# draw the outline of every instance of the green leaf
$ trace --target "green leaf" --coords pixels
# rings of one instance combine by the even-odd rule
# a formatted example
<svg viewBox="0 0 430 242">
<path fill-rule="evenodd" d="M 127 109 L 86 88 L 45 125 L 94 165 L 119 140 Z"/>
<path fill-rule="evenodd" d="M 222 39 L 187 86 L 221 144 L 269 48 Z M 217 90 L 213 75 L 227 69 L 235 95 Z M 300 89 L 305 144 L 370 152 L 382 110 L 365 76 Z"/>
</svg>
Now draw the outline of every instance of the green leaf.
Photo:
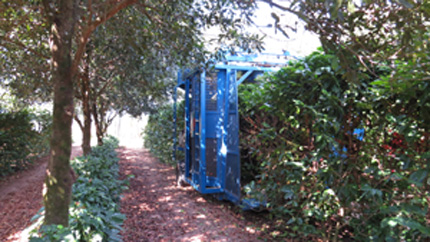
<svg viewBox="0 0 430 242">
<path fill-rule="evenodd" d="M 424 179 L 427 177 L 428 172 L 425 170 L 418 170 L 410 175 L 409 180 L 412 183 L 418 186 L 419 187 L 421 187 L 423 184 Z"/>
<path fill-rule="evenodd" d="M 331 58 L 331 68 L 335 71 L 337 71 L 339 67 L 339 60 L 336 58 Z"/>
<path fill-rule="evenodd" d="M 377 196 L 378 198 L 382 198 L 382 191 L 378 189 L 375 189 L 371 187 L 367 184 L 363 185 L 365 186 L 362 186 L 361 190 L 368 194 L 368 195 L 373 196 Z"/>
<path fill-rule="evenodd" d="M 294 196 L 294 191 L 287 187 L 284 187 L 280 189 L 282 190 L 280 191 L 284 192 L 284 199 L 292 199 Z"/>
<path fill-rule="evenodd" d="M 382 228 L 389 227 L 393 228 L 394 227 L 398 225 L 404 226 L 414 230 L 418 230 L 422 233 L 426 235 L 430 235 L 430 230 L 424 226 L 422 224 L 411 218 L 397 217 L 393 217 L 389 218 L 386 218 L 382 220 L 381 225 Z"/>
<path fill-rule="evenodd" d="M 32 222 L 43 216 L 44 216 L 43 213 L 45 209 L 45 207 L 41 207 L 37 213 L 35 213 L 37 214 L 33 216 L 30 220 Z"/>
<path fill-rule="evenodd" d="M 121 223 L 126 219 L 126 216 L 124 214 L 118 213 L 114 213 L 113 215 L 112 213 L 111 219 L 116 222 Z"/>
<path fill-rule="evenodd" d="M 302 162 L 299 162 L 290 161 L 283 163 L 286 165 L 292 166 L 298 168 L 299 168 L 303 171 L 307 170 L 306 169 L 306 168 Z"/>
<path fill-rule="evenodd" d="M 430 230 L 426 227 L 421 224 L 415 220 L 411 218 L 398 217 L 397 219 L 397 223 L 403 226 L 408 227 L 412 229 L 416 229 L 420 231 L 421 232 L 426 235 L 430 235 Z"/>
<path fill-rule="evenodd" d="M 356 9 L 355 10 L 355 6 L 354 1 L 350 0 L 351 1 L 348 1 L 347 9 L 349 13 L 354 13 Z"/>
<path fill-rule="evenodd" d="M 413 8 L 414 6 L 414 4 L 409 2 L 410 1 L 404 0 L 398 0 L 401 4 L 407 8 Z"/>
<path fill-rule="evenodd" d="M 29 242 L 44 242 L 46 241 L 41 238 L 34 237 L 30 237 Z"/>
<path fill-rule="evenodd" d="M 343 1 L 344 0 L 326 0 L 327 3 L 327 1 L 332 2 L 333 6 L 332 4 L 331 12 L 329 13 L 331 13 L 331 17 L 334 18 L 340 17 L 338 13 Z"/>
<path fill-rule="evenodd" d="M 428 209 L 427 208 L 423 208 L 412 204 L 403 204 L 401 207 L 403 212 L 407 213 L 408 214 L 413 214 L 418 215 L 424 217 L 425 217 L 428 211 Z"/>
<path fill-rule="evenodd" d="M 369 84 L 371 85 L 380 86 L 387 87 L 389 86 L 389 82 L 387 80 L 383 80 L 379 79 L 379 80 L 374 81 Z"/>
</svg>

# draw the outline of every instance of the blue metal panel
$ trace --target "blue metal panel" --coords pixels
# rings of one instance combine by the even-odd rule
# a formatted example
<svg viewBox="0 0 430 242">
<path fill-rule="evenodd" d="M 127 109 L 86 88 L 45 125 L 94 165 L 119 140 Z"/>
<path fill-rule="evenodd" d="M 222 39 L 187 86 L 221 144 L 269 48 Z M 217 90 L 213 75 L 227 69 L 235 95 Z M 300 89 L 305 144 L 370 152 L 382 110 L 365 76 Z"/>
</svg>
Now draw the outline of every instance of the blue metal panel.
<svg viewBox="0 0 430 242">
<path fill-rule="evenodd" d="M 185 148 L 186 148 L 185 155 L 185 177 L 189 177 L 190 175 L 191 154 L 190 139 L 190 81 L 188 78 L 185 83 L 185 126 L 185 137 L 186 141 Z"/>
<path fill-rule="evenodd" d="M 218 143 L 217 147 L 218 151 L 217 156 L 217 172 L 221 188 L 225 188 L 225 171 L 227 154 L 226 139 L 225 116 L 226 115 L 225 108 L 226 110 L 225 103 L 225 89 L 227 77 L 227 69 L 221 69 L 218 71 L 217 80 L 218 89 L 217 93 L 218 97 L 217 103 L 218 109 L 220 113 L 219 114 L 217 125 L 217 135 Z"/>
<path fill-rule="evenodd" d="M 268 65 L 270 66 L 283 65 L 288 61 L 286 60 L 291 59 L 291 57 L 287 51 L 283 54 L 262 53 L 258 54 L 250 54 L 238 53 L 234 55 L 232 55 L 226 56 L 226 60 L 230 62 L 235 62 L 256 63 L 260 65 Z"/>
<path fill-rule="evenodd" d="M 219 114 L 217 113 L 219 112 L 210 112 L 206 111 L 206 138 L 216 138 L 216 128 Z"/>
<path fill-rule="evenodd" d="M 226 170 L 225 177 L 225 186 L 224 188 L 225 192 L 229 198 L 229 200 L 240 201 L 240 164 L 239 141 L 239 130 L 238 107 L 238 102 L 236 80 L 236 71 L 228 70 L 229 74 L 227 76 L 228 81 L 226 87 L 227 92 L 226 99 L 226 121 L 225 119 L 227 133 L 226 137 L 227 151 L 226 163 L 225 170 Z"/>
<path fill-rule="evenodd" d="M 207 182 L 206 187 L 213 187 L 215 183 L 208 182 L 208 180 L 218 180 L 218 176 L 217 157 L 218 150 L 217 148 L 218 140 L 216 137 L 216 128 L 218 120 L 219 113 L 217 104 L 218 98 L 217 91 L 218 87 L 217 82 L 217 72 L 211 71 L 213 72 L 206 72 L 205 78 L 206 86 L 205 90 L 206 108 L 206 113 L 205 111 L 206 119 L 206 124 L 205 128 L 206 132 L 206 139 L 205 143 L 206 149 L 206 158 L 205 162 L 206 166 L 206 172 Z"/>
<path fill-rule="evenodd" d="M 197 72 L 195 76 L 193 76 L 192 81 L 192 115 L 191 115 L 193 139 L 192 140 L 193 153 L 192 160 L 192 182 L 199 187 L 198 191 L 202 191 L 200 189 L 200 160 L 200 107 L 200 80 L 199 76 L 200 72 Z"/>
<path fill-rule="evenodd" d="M 268 67 L 250 66 L 231 65 L 220 64 L 215 66 L 216 69 L 228 69 L 237 70 L 246 71 L 250 70 L 267 72 L 276 71 L 280 70 L 280 67 Z"/>
<path fill-rule="evenodd" d="M 206 73 L 204 70 L 201 74 L 200 81 L 200 134 L 200 162 L 199 173 L 200 179 L 199 183 L 201 192 L 205 192 L 204 191 L 206 187 Z"/>
<path fill-rule="evenodd" d="M 232 72 L 231 69 L 226 69 L 226 73 L 223 88 L 224 95 L 222 111 L 223 113 L 223 124 L 222 143 L 223 145 L 221 151 L 223 154 L 223 162 L 222 160 L 223 165 L 222 170 L 223 168 L 223 175 L 221 183 L 223 188 L 227 187 L 226 186 L 226 177 L 227 173 L 226 171 L 228 152 L 229 147 L 228 146 L 228 123 L 227 121 L 229 117 L 229 94 L 228 90 L 229 85 L 230 85 Z"/>
</svg>

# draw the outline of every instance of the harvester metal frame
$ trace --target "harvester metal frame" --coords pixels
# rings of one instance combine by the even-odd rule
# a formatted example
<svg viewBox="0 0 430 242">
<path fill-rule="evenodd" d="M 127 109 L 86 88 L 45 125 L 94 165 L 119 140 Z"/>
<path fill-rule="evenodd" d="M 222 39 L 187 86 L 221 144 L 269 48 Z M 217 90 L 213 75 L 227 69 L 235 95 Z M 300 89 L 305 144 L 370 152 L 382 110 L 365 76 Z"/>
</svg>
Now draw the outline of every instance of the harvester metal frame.
<svg viewBox="0 0 430 242">
<path fill-rule="evenodd" d="M 286 65 L 287 61 L 292 58 L 287 54 L 282 55 L 266 54 L 257 55 L 243 55 L 227 56 L 225 61 L 214 66 L 210 71 L 202 69 L 190 71 L 183 71 L 178 74 L 178 81 L 174 91 L 174 132 L 173 136 L 174 144 L 173 156 L 176 162 L 180 162 L 176 157 L 176 153 L 182 149 L 185 153 L 184 180 L 202 194 L 213 194 L 219 199 L 228 200 L 234 203 L 252 207 L 259 206 L 257 202 L 241 201 L 240 167 L 239 130 L 238 95 L 238 86 L 245 81 L 252 81 L 262 73 L 275 71 Z M 178 147 L 177 130 L 177 101 L 178 89 L 182 89 L 185 93 L 185 147 Z"/>
</svg>

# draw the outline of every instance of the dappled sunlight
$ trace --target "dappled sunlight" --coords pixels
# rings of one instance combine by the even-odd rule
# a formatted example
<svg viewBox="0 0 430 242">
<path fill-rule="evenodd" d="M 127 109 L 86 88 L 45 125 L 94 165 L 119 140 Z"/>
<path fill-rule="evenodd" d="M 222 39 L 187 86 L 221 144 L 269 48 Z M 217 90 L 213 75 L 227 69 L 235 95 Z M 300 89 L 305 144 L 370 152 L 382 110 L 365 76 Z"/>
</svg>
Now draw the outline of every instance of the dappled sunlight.
<svg viewBox="0 0 430 242">
<path fill-rule="evenodd" d="M 44 181 L 46 174 L 46 168 L 49 157 L 43 157 L 34 163 L 34 166 L 26 170 L 17 173 L 7 179 L 0 182 L 0 241 L 4 242 L 9 241 L 28 241 L 29 233 L 32 229 L 29 225 L 32 225 L 31 219 L 43 205 L 43 199 L 42 192 L 44 185 Z M 73 147 L 71 157 L 72 158 L 82 154 L 80 147 Z"/>
<path fill-rule="evenodd" d="M 170 196 L 162 196 L 157 200 L 160 202 L 166 202 L 170 200 L 171 200 L 172 197 Z"/>
<path fill-rule="evenodd" d="M 121 176 L 133 175 L 135 177 L 130 179 L 130 189 L 124 192 L 121 202 L 121 210 L 127 217 L 124 226 L 123 241 L 257 241 L 258 233 L 251 229 L 250 221 L 246 221 L 226 206 L 226 202 L 217 201 L 210 196 L 200 194 L 191 187 L 176 187 L 174 168 L 162 164 L 150 156 L 147 150 L 120 150 Z"/>
<path fill-rule="evenodd" d="M 137 205 L 139 206 L 134 206 L 132 207 L 139 210 L 137 211 L 154 211 L 155 209 L 150 207 L 148 204 L 144 203 L 141 204 Z"/>
</svg>

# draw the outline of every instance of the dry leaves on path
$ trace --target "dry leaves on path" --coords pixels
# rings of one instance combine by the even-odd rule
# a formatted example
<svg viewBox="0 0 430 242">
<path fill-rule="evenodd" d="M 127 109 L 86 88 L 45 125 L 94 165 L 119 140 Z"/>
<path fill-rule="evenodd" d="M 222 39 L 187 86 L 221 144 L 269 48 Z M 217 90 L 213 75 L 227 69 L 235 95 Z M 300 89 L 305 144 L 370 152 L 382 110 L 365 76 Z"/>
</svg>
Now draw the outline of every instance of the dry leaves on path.
<svg viewBox="0 0 430 242">
<path fill-rule="evenodd" d="M 6 178 L 0 183 L 0 241 L 4 242 L 13 241 L 27 241 L 27 236 L 22 234 L 22 231 L 26 228 L 31 225 L 30 219 L 32 218 L 43 205 L 42 191 L 48 157 L 45 157 L 38 160 L 31 166 L 27 170 L 21 171 Z M 73 147 L 71 157 L 75 157 L 82 154 L 80 147 Z"/>
<path fill-rule="evenodd" d="M 120 164 L 122 177 L 132 174 L 134 178 L 130 179 L 130 189 L 124 192 L 121 202 L 121 212 L 127 215 L 122 234 L 125 242 L 148 241 L 258 241 L 258 234 L 249 228 L 250 221 L 244 221 L 241 216 L 226 207 L 228 203 L 215 200 L 208 196 L 204 196 L 195 191 L 190 187 L 181 188 L 176 186 L 174 168 L 161 163 L 151 156 L 148 151 L 136 149 L 120 149 Z"/>
<path fill-rule="evenodd" d="M 176 186 L 174 168 L 161 163 L 150 155 L 148 151 L 141 149 L 134 149 L 120 148 L 119 153 L 122 179 L 133 173 L 134 178 L 130 179 L 130 188 L 124 192 L 121 202 L 121 212 L 127 215 L 127 219 L 124 224 L 122 233 L 124 242 L 164 241 L 258 241 L 259 233 L 250 228 L 256 225 L 230 209 L 231 203 L 218 201 L 207 195 L 202 195 L 189 187 L 181 188 Z M 23 230 L 31 224 L 30 220 L 43 205 L 42 200 L 42 188 L 48 158 L 44 158 L 35 163 L 32 168 L 14 175 L 0 183 L 0 241 L 27 241 L 27 235 L 21 234 Z M 73 157 L 81 154 L 80 148 L 74 146 Z"/>
</svg>

